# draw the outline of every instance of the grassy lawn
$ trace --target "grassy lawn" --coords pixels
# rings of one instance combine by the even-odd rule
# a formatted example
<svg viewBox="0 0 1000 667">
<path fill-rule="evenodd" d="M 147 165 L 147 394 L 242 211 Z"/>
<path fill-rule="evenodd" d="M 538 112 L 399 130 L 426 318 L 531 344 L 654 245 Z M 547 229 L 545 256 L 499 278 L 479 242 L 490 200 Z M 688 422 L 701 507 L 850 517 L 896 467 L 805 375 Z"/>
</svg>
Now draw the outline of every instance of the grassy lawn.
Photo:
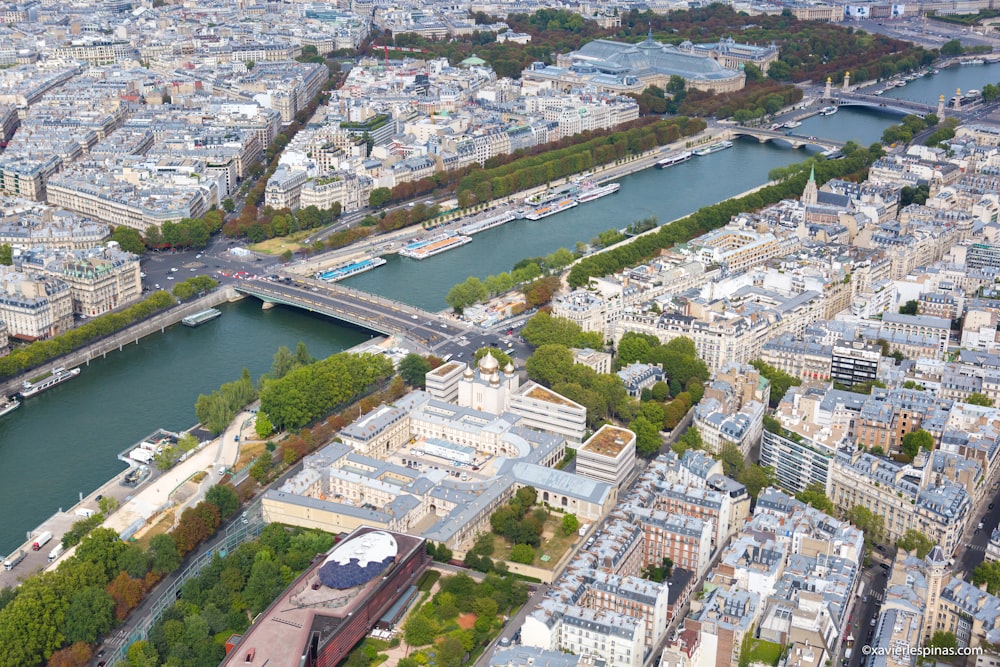
<svg viewBox="0 0 1000 667">
<path fill-rule="evenodd" d="M 266 441 L 241 443 L 239 456 L 236 464 L 233 469 L 236 470 L 241 470 L 264 452 L 266 448 Z"/>
<path fill-rule="evenodd" d="M 782 645 L 764 640 L 756 639 L 752 644 L 749 652 L 748 659 L 749 663 L 758 662 L 770 665 L 777 665 L 782 652 Z"/>
<path fill-rule="evenodd" d="M 169 532 L 173 525 L 174 521 L 174 510 L 168 510 L 160 515 L 155 523 L 142 533 L 141 537 L 136 537 L 136 541 L 144 549 L 148 548 L 150 540 L 157 535 Z"/>
<path fill-rule="evenodd" d="M 536 559 L 531 565 L 545 569 L 552 570 L 578 537 L 576 533 L 565 536 L 560 532 L 563 514 L 551 512 L 543 527 L 541 546 L 534 548 Z M 491 558 L 496 559 L 509 560 L 512 546 L 503 536 L 494 535 L 494 551 Z M 543 561 L 539 559 L 544 555 L 549 555 L 549 561 Z"/>
<path fill-rule="evenodd" d="M 283 237 L 275 237 L 250 246 L 251 250 L 265 254 L 275 255 L 279 255 L 287 250 L 294 252 L 310 247 L 302 242 L 317 230 L 302 230 L 291 235 Z"/>
<path fill-rule="evenodd" d="M 425 592 L 429 592 L 433 586 L 442 575 L 439 571 L 429 569 L 420 577 L 416 585 L 417 585 L 418 590 Z"/>
</svg>

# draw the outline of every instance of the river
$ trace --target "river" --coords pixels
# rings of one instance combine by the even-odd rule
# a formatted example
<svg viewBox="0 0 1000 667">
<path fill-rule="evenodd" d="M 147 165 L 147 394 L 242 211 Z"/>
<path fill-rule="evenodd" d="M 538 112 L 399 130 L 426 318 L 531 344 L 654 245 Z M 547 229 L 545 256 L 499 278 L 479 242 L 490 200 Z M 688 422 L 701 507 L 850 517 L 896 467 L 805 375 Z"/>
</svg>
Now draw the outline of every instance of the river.
<svg viewBox="0 0 1000 667">
<path fill-rule="evenodd" d="M 252 300 L 222 306 L 223 316 L 194 330 L 178 325 L 85 367 L 80 376 L 30 401 L 0 421 L 0 507 L 8 508 L 0 525 L 0 556 L 6 555 L 23 541 L 26 533 L 62 507 L 74 505 L 80 492 L 89 493 L 123 468 L 115 455 L 156 428 L 183 429 L 195 423 L 193 406 L 197 396 L 237 377 L 245 365 L 255 378 L 267 370 L 275 349 L 304 341 L 314 356 L 325 356 L 363 342 L 370 334 L 306 313 L 280 307 L 264 312 L 257 301 Z M 421 262 L 392 256 L 385 266 L 347 281 L 352 286 L 433 310 L 445 308 L 444 297 L 449 287 L 471 275 L 483 276 L 508 270 L 522 257 L 544 255 L 560 247 L 574 248 L 577 241 L 588 241 L 598 233 L 654 214 L 662 223 L 765 182 L 768 170 L 803 159 L 805 152 L 741 139 L 734 148 L 664 170 L 652 169 L 621 178 L 621 192 L 541 221 L 517 221 L 475 236 L 472 244 Z M 833 116 L 810 118 L 797 133 L 870 144 L 897 118 L 846 108 Z M 924 101 L 957 87 L 976 88 L 1000 79 L 1000 66 L 950 68 L 892 92 Z"/>
</svg>

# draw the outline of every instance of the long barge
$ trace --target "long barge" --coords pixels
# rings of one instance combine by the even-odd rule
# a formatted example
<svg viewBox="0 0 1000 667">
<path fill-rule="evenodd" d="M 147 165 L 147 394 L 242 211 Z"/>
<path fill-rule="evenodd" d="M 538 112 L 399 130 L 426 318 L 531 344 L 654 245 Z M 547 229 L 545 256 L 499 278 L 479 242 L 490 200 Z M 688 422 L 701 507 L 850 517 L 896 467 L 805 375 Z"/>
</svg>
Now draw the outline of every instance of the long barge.
<svg viewBox="0 0 1000 667">
<path fill-rule="evenodd" d="M 381 257 L 372 257 L 372 258 L 359 261 L 316 274 L 316 278 L 329 282 L 335 282 L 373 269 L 383 265 L 387 262 Z"/>
<path fill-rule="evenodd" d="M 575 199 L 579 203 L 587 203 L 603 197 L 617 193 L 621 187 L 619 183 L 611 183 L 602 185 L 585 185 Z"/>
<path fill-rule="evenodd" d="M 209 309 L 184 317 L 181 321 L 185 326 L 192 327 L 196 327 L 215 319 L 220 316 L 221 316 L 222 312 L 214 308 L 209 308 Z"/>
<path fill-rule="evenodd" d="M 697 149 L 693 151 L 694 155 L 700 157 L 705 156 L 731 148 L 734 146 L 733 141 L 723 140 L 725 141 L 718 142 L 703 148 Z"/>
<path fill-rule="evenodd" d="M 24 381 L 21 390 L 19 394 L 22 399 L 30 398 L 74 377 L 80 374 L 81 370 L 79 367 L 68 370 L 62 367 L 53 368 L 50 373 L 30 381 Z"/>
<path fill-rule="evenodd" d="M 418 260 L 422 260 L 464 245 L 472 241 L 471 237 L 459 235 L 451 233 L 446 233 L 427 240 L 414 243 L 408 245 L 399 251 L 400 255 Z"/>
<path fill-rule="evenodd" d="M 506 211 L 497 215 L 492 215 L 483 219 L 469 222 L 458 228 L 457 233 L 466 236 L 470 236 L 507 223 L 517 218 L 513 211 Z"/>
<path fill-rule="evenodd" d="M 550 203 L 532 208 L 526 212 L 524 216 L 526 219 L 536 221 L 564 211 L 577 206 L 579 202 L 573 197 L 565 197 L 567 198 Z"/>
<path fill-rule="evenodd" d="M 658 169 L 662 169 L 677 165 L 687 161 L 693 157 L 693 153 L 690 151 L 681 151 L 683 152 L 674 153 L 656 162 L 654 166 Z"/>
</svg>

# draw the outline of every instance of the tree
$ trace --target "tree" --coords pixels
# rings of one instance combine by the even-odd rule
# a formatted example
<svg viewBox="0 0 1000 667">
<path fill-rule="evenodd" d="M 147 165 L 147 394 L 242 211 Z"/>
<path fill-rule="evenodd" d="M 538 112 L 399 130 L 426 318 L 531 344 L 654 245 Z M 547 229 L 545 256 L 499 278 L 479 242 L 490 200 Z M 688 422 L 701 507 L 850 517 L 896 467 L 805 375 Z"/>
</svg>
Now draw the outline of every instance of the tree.
<svg viewBox="0 0 1000 667">
<path fill-rule="evenodd" d="M 994 407 L 993 400 L 984 394 L 977 392 L 973 392 L 963 401 L 968 404 L 987 407 Z"/>
<path fill-rule="evenodd" d="M 566 536 L 570 536 L 579 530 L 579 521 L 575 514 L 568 513 L 563 516 L 561 524 L 561 532 Z"/>
<path fill-rule="evenodd" d="M 799 386 L 802 380 L 792 376 L 760 360 L 755 360 L 750 363 L 765 378 L 770 382 L 770 391 L 769 406 L 775 408 L 780 404 L 781 400 L 789 388 L 793 386 Z"/>
<path fill-rule="evenodd" d="M 930 433 L 921 429 L 903 435 L 901 443 L 901 449 L 903 453 L 911 459 L 915 458 L 920 450 L 932 451 L 934 446 L 934 438 Z"/>
<path fill-rule="evenodd" d="M 412 646 L 422 646 L 430 644 L 435 641 L 440 630 L 438 623 L 432 618 L 419 611 L 410 615 L 404 626 L 404 638 L 407 643 Z"/>
<path fill-rule="evenodd" d="M 744 469 L 745 465 L 744 456 L 738 447 L 731 443 L 725 443 L 719 452 L 719 457 L 722 462 L 725 475 L 735 478 Z"/>
<path fill-rule="evenodd" d="M 0 265 L 11 266 L 13 263 L 13 250 L 11 245 L 5 243 L 0 245 Z"/>
<path fill-rule="evenodd" d="M 271 467 L 273 463 L 271 452 L 265 450 L 252 465 L 250 471 L 250 476 L 254 478 L 257 482 L 263 484 L 266 479 Z"/>
<path fill-rule="evenodd" d="M 957 647 L 957 639 L 954 633 L 947 631 L 935 631 L 931 638 L 926 644 L 925 646 L 929 647 L 955 650 Z"/>
<path fill-rule="evenodd" d="M 909 551 L 916 550 L 918 558 L 922 559 L 926 557 L 933 547 L 935 546 L 936 542 L 918 530 L 912 529 L 908 529 L 901 538 L 897 540 L 897 547 Z"/>
<path fill-rule="evenodd" d="M 231 213 L 235 211 L 235 204 L 232 198 L 227 198 L 223 200 L 222 205 L 223 210 L 228 213 Z"/>
<path fill-rule="evenodd" d="M 511 550 L 510 560 L 528 565 L 532 564 L 535 558 L 535 553 L 533 549 L 526 544 L 516 544 Z"/>
<path fill-rule="evenodd" d="M 380 208 L 392 199 L 392 193 L 390 189 L 385 187 L 380 187 L 372 190 L 369 197 L 369 205 L 373 208 Z"/>
<path fill-rule="evenodd" d="M 525 367 L 529 378 L 550 387 L 566 380 L 574 364 L 573 354 L 566 346 L 559 344 L 546 344 L 538 347 L 533 354 L 527 361 Z"/>
<path fill-rule="evenodd" d="M 150 642 L 146 640 L 140 640 L 131 644 L 127 650 L 126 659 L 126 664 L 130 667 L 159 667 L 160 663 L 158 654 L 156 650 Z"/>
<path fill-rule="evenodd" d="M 826 496 L 824 485 L 819 482 L 815 482 L 808 485 L 805 490 L 796 494 L 795 498 L 827 514 L 833 514 L 835 510 L 833 502 Z"/>
<path fill-rule="evenodd" d="M 773 486 L 777 483 L 777 479 L 773 469 L 769 467 L 754 464 L 744 468 L 735 478 L 746 487 L 751 498 L 756 499 L 761 491 L 766 488 Z"/>
<path fill-rule="evenodd" d="M 673 451 L 680 455 L 689 449 L 704 449 L 705 445 L 697 427 L 691 425 L 680 437 L 672 447 Z"/>
<path fill-rule="evenodd" d="M 171 534 L 161 534 L 156 535 L 150 539 L 148 551 L 151 557 L 151 569 L 154 573 L 165 574 L 172 572 L 179 567 L 182 559 L 178 551 L 175 539 Z"/>
<path fill-rule="evenodd" d="M 72 597 L 66 612 L 65 623 L 65 631 L 66 639 L 71 642 L 80 642 L 93 643 L 111 628 L 114 621 L 115 602 L 103 588 L 96 586 L 90 586 L 77 591 Z"/>
<path fill-rule="evenodd" d="M 273 425 L 265 413 L 258 411 L 255 422 L 255 431 L 259 438 L 266 438 L 273 433 Z"/>
<path fill-rule="evenodd" d="M 400 361 L 398 370 L 400 375 L 410 386 L 423 389 L 425 385 L 425 374 L 431 370 L 431 364 L 422 356 L 416 353 L 410 353 Z"/>
<path fill-rule="evenodd" d="M 660 429 L 659 425 L 654 424 L 644 417 L 640 415 L 629 424 L 629 429 L 636 434 L 636 450 L 639 455 L 645 457 L 650 457 L 658 453 L 663 443 L 659 433 Z"/>
<path fill-rule="evenodd" d="M 953 39 L 946 42 L 940 47 L 939 51 L 941 55 L 947 57 L 960 55 L 964 52 L 964 48 L 961 43 L 961 41 L 957 39 Z"/>
<path fill-rule="evenodd" d="M 984 561 L 973 570 L 971 577 L 971 581 L 974 585 L 979 586 L 986 584 L 987 590 L 990 594 L 996 595 L 1000 594 L 1000 561 Z"/>
<path fill-rule="evenodd" d="M 909 315 L 916 315 L 918 311 L 918 302 L 915 300 L 910 300 L 900 306 L 899 311 L 900 314 Z"/>
<path fill-rule="evenodd" d="M 848 521 L 864 533 L 864 537 L 867 544 L 876 543 L 881 542 L 884 530 L 884 517 L 876 514 L 864 506 L 857 505 L 848 510 L 846 517 Z"/>
<path fill-rule="evenodd" d="M 117 226 L 114 230 L 112 234 L 111 240 L 117 242 L 124 251 L 139 255 L 143 254 L 146 248 L 141 236 L 138 231 L 132 228 L 123 226 Z"/>
<path fill-rule="evenodd" d="M 206 493 L 205 501 L 210 503 L 218 507 L 221 517 L 225 519 L 233 515 L 239 508 L 239 499 L 236 493 L 230 486 L 220 484 L 212 486 Z"/>
</svg>

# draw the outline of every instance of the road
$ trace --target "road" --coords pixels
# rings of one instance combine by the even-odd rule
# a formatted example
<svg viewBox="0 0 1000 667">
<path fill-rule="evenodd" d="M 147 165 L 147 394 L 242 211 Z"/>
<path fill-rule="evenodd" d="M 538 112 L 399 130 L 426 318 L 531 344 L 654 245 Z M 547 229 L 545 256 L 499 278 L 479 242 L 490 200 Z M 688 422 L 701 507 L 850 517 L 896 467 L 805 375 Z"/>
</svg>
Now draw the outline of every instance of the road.
<svg viewBox="0 0 1000 667">
<path fill-rule="evenodd" d="M 236 286 L 239 290 L 266 300 L 296 305 L 340 319 L 387 335 L 405 335 L 430 350 L 435 350 L 450 339 L 456 339 L 467 332 L 470 327 L 450 319 L 381 297 L 312 278 L 284 276 L 279 280 L 267 280 L 245 281 Z"/>
<path fill-rule="evenodd" d="M 878 616 L 881 602 L 884 598 L 889 564 L 888 560 L 878 552 L 874 552 L 872 565 L 864 569 L 861 576 L 864 586 L 863 598 L 855 598 L 849 620 L 844 632 L 841 652 L 841 656 L 845 655 L 848 638 L 853 638 L 853 646 L 851 658 L 847 662 L 847 667 L 859 667 L 864 657 L 860 647 L 866 644 L 871 644 L 874 631 Z M 884 563 L 887 567 L 883 568 Z"/>
</svg>

